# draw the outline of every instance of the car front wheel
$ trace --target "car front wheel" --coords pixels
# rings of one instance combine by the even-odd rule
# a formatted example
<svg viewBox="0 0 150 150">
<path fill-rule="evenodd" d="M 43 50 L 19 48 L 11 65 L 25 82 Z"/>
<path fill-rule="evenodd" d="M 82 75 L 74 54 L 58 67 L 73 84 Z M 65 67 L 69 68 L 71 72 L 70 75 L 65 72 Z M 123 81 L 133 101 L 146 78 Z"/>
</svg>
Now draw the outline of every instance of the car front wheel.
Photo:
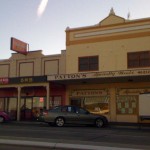
<svg viewBox="0 0 150 150">
<path fill-rule="evenodd" d="M 95 123 L 96 127 L 100 128 L 103 127 L 104 123 L 104 122 L 101 118 L 97 118 L 99 119 L 96 119 Z"/>
<path fill-rule="evenodd" d="M 56 118 L 55 122 L 56 126 L 60 127 L 64 126 L 65 120 L 64 122 L 64 118 L 60 117 Z"/>
<path fill-rule="evenodd" d="M 4 121 L 4 119 L 1 115 L 0 117 L 0 123 L 3 123 Z"/>
</svg>

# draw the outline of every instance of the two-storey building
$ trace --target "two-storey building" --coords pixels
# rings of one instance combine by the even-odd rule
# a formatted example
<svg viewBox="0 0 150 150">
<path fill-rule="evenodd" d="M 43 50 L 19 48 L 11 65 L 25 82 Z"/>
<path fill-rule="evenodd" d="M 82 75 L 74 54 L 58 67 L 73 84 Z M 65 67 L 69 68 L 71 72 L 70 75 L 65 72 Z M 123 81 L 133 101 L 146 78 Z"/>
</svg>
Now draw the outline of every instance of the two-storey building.
<svg viewBox="0 0 150 150">
<path fill-rule="evenodd" d="M 113 122 L 132 122 L 136 123 L 139 122 L 139 97 L 141 94 L 150 92 L 150 18 L 148 18 L 133 20 L 125 19 L 115 14 L 112 8 L 110 14 L 104 19 L 97 24 L 92 26 L 83 27 L 75 28 L 66 28 L 66 74 L 59 75 L 55 76 L 48 76 L 48 80 L 53 82 L 65 84 L 66 86 L 66 103 L 68 104 L 79 105 L 86 108 L 90 111 L 94 113 L 102 114 L 106 115 L 109 120 Z"/>
</svg>

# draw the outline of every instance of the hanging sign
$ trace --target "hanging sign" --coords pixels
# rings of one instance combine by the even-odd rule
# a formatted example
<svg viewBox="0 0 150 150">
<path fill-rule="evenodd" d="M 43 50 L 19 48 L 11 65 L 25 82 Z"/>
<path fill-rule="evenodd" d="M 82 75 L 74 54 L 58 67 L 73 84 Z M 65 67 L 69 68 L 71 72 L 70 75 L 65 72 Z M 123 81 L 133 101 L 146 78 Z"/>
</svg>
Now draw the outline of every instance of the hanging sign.
<svg viewBox="0 0 150 150">
<path fill-rule="evenodd" d="M 15 38 L 11 37 L 11 48 L 10 46 L 11 50 L 12 50 L 22 54 L 25 54 L 26 56 L 28 49 L 28 44 Z"/>
</svg>

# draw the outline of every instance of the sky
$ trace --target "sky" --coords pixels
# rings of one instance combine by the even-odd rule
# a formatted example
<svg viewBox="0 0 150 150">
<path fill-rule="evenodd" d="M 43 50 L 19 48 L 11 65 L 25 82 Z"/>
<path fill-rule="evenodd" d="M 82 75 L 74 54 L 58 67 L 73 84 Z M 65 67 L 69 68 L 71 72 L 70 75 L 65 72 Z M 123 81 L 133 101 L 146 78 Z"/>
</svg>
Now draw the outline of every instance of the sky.
<svg viewBox="0 0 150 150">
<path fill-rule="evenodd" d="M 128 12 L 130 15 L 130 20 L 145 18 L 150 18 L 150 0 L 0 0 L 0 50 L 1 56 L 0 54 L 0 59 L 9 59 L 14 52 L 10 48 L 10 38 L 14 37 L 20 40 L 29 44 L 29 51 L 41 50 L 44 55 L 60 54 L 62 50 L 66 50 L 66 35 L 65 31 L 67 27 L 73 28 L 89 26 L 94 25 L 98 23 L 109 15 L 110 9 L 113 8 L 116 15 L 127 19 Z"/>
</svg>

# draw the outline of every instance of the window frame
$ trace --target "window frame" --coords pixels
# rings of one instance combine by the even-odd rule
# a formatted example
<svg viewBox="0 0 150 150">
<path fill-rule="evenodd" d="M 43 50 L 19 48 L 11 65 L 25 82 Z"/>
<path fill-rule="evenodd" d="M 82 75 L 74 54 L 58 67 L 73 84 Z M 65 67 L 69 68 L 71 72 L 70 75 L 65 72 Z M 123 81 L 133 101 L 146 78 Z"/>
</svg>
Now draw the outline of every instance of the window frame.
<svg viewBox="0 0 150 150">
<path fill-rule="evenodd" d="M 98 71 L 99 69 L 99 56 L 97 55 L 93 55 L 95 56 L 88 56 L 78 57 L 78 72 L 93 71 Z M 96 58 L 96 61 L 95 59 L 96 62 L 92 62 L 92 58 Z M 80 62 L 83 60 L 80 59 L 86 59 L 82 61 L 86 61 L 84 62 Z"/>
<path fill-rule="evenodd" d="M 128 52 L 127 55 L 127 67 L 130 68 L 139 68 L 150 67 L 150 51 L 142 51 L 138 52 Z M 147 60 L 147 64 L 146 62 Z"/>
</svg>

